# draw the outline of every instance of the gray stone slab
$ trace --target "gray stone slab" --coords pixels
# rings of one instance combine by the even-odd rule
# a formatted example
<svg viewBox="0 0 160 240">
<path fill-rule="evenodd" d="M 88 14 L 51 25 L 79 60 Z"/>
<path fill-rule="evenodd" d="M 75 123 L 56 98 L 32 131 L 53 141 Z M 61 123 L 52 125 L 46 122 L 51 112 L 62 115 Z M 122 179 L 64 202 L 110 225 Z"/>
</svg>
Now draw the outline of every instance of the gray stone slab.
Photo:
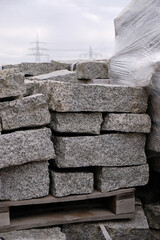
<svg viewBox="0 0 160 240">
<path fill-rule="evenodd" d="M 149 227 L 145 216 L 143 210 L 141 206 L 136 206 L 136 210 L 134 218 L 130 220 L 121 220 L 107 221 L 91 223 L 87 223 L 75 224 L 65 225 L 62 227 L 62 231 L 66 234 L 67 239 L 72 240 L 96 240 L 94 239 L 101 240 L 106 240 L 106 238 L 104 237 L 100 228 L 100 224 L 103 224 L 112 240 L 147 240 L 148 238 L 147 239 L 149 232 Z"/>
<path fill-rule="evenodd" d="M 40 81 L 49 80 L 55 81 L 66 82 L 76 83 L 78 82 L 76 73 L 71 71 L 65 70 L 58 70 L 60 71 L 56 71 L 46 74 L 35 76 L 29 79 L 32 80 L 36 80 Z"/>
<path fill-rule="evenodd" d="M 55 157 L 54 148 L 53 149 L 53 144 L 50 139 L 51 137 L 51 130 L 47 128 L 43 128 L 45 129 L 33 130 L 19 131 L 8 134 L 4 134 L 0 136 L 0 168 L 3 168 L 16 165 L 20 165 L 28 162 L 49 160 Z"/>
<path fill-rule="evenodd" d="M 56 197 L 61 197 L 69 195 L 78 194 L 83 194 L 92 193 L 94 188 L 94 177 L 93 173 L 89 172 L 82 172 L 78 171 L 74 172 L 72 170 L 65 172 L 58 172 L 54 170 L 50 170 L 50 179 L 51 183 L 50 190 L 52 195 Z"/>
<path fill-rule="evenodd" d="M 54 131 L 58 132 L 71 133 L 81 133 L 96 134 L 100 134 L 101 127 L 102 121 L 103 123 L 102 114 L 100 113 L 59 113 L 55 112 L 51 114 L 51 127 Z"/>
<path fill-rule="evenodd" d="M 153 203 L 145 205 L 144 208 L 145 214 L 147 218 L 149 226 L 150 226 L 150 228 L 156 229 L 160 230 L 160 202 L 156 202 L 158 203 Z"/>
<path fill-rule="evenodd" d="M 0 236 L 4 238 L 6 240 L 66 240 L 66 237 L 64 233 L 62 233 L 60 228 L 56 227 L 52 228 L 50 228 L 36 229 L 24 230 L 18 231 L 14 231 L 6 233 L 1 233 Z"/>
<path fill-rule="evenodd" d="M 97 168 L 96 174 L 96 178 L 95 182 L 96 184 L 96 188 L 102 192 L 107 192 L 123 188 L 127 188 L 131 187 L 142 186 L 147 184 L 149 179 L 149 169 L 148 164 L 144 164 L 146 165 L 137 166 L 123 167 L 105 167 Z"/>
<path fill-rule="evenodd" d="M 24 94 L 24 96 L 28 96 L 33 95 L 34 91 L 34 82 L 30 80 L 26 79 L 24 81 L 26 86 L 26 90 Z"/>
<path fill-rule="evenodd" d="M 94 84 L 77 84 L 61 82 L 56 82 L 49 80 L 42 81 L 35 81 L 35 88 L 34 93 L 42 93 L 46 95 L 49 106 L 53 111 L 62 112 L 121 112 L 142 113 L 146 112 L 147 107 L 148 95 L 147 91 L 143 88 L 136 88 L 124 86 L 117 86 L 106 84 L 102 85 Z"/>
<path fill-rule="evenodd" d="M 10 69 L 6 70 L 1 70 L 0 73 L 0 99 L 3 98 L 16 97 L 24 94 L 25 90 L 24 78 L 23 74 L 19 73 L 17 69 Z"/>
<path fill-rule="evenodd" d="M 8 130 L 24 128 L 28 128 L 42 126 L 46 125 L 50 123 L 50 115 L 46 101 L 45 96 L 41 94 L 38 94 L 26 97 L 25 97 L 9 102 L 0 103 L 0 114 L 2 122 L 2 129 L 4 130 Z"/>
<path fill-rule="evenodd" d="M 144 150 L 145 144 L 145 134 L 105 134 L 107 135 L 93 136 L 71 137 L 59 137 L 53 138 L 55 144 L 56 156 L 55 162 L 58 167 L 62 168 L 92 166 L 119 166 L 138 165 L 146 163 L 146 158 Z"/>
<path fill-rule="evenodd" d="M 104 61 L 84 61 L 86 62 L 81 62 L 76 65 L 76 70 L 78 79 L 107 79 L 108 77 L 108 64 Z"/>
<path fill-rule="evenodd" d="M 104 120 L 102 126 L 102 130 L 105 131 L 113 131 L 128 132 L 147 133 L 149 133 L 151 128 L 151 120 L 149 116 L 150 115 L 144 114 L 119 114 L 109 113 L 104 116 Z"/>
<path fill-rule="evenodd" d="M 35 76 L 43 74 L 46 74 L 55 71 L 65 69 L 70 70 L 71 66 L 72 65 L 67 63 L 57 62 L 52 60 L 50 63 L 45 62 L 41 63 L 32 63 L 26 62 L 14 65 L 5 65 L 4 64 L 3 69 L 12 69 L 16 67 L 17 68 L 26 75 L 31 76 Z"/>
<path fill-rule="evenodd" d="M 156 125 L 158 124 L 152 124 L 151 132 L 147 137 L 147 149 L 154 152 L 160 153 L 160 124 Z"/>
<path fill-rule="evenodd" d="M 0 171 L 0 200 L 22 200 L 41 197 L 45 196 L 49 194 L 49 178 L 48 161 L 45 161 L 41 162 L 34 162 L 26 164 L 20 166 L 16 166 L 2 169 Z"/>
</svg>

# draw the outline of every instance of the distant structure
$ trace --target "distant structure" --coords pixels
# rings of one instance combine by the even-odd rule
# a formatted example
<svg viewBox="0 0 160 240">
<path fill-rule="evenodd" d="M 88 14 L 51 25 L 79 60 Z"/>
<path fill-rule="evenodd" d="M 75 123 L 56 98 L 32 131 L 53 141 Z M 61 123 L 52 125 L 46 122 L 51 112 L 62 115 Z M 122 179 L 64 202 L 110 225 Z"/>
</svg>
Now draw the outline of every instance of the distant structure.
<svg viewBox="0 0 160 240">
<path fill-rule="evenodd" d="M 46 53 L 44 53 L 48 51 L 48 50 L 47 48 L 43 48 L 42 49 L 41 44 L 45 44 L 45 42 L 41 42 L 38 40 L 38 36 L 37 34 L 36 40 L 35 42 L 31 42 L 30 44 L 34 44 L 34 47 L 32 48 L 27 49 L 30 51 L 31 51 L 33 52 L 27 55 L 34 56 L 35 56 L 35 61 L 36 63 L 40 63 L 41 61 L 41 57 L 44 56 L 48 58 L 48 62 L 49 60 L 49 55 Z"/>
<path fill-rule="evenodd" d="M 90 45 L 89 52 L 82 54 L 79 55 L 80 58 L 83 58 L 91 60 L 99 58 L 103 57 L 102 56 L 102 54 L 97 53 L 93 51 L 92 47 Z"/>
</svg>

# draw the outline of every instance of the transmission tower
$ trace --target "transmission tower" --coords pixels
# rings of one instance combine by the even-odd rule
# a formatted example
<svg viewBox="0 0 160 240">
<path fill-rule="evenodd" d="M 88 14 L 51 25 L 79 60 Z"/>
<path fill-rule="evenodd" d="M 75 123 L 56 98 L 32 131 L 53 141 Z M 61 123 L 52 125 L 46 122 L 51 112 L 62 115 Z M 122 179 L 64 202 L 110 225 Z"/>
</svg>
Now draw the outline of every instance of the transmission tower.
<svg viewBox="0 0 160 240">
<path fill-rule="evenodd" d="M 42 49 L 41 44 L 45 44 L 45 42 L 40 42 L 38 38 L 38 36 L 37 34 L 36 40 L 35 42 L 31 42 L 30 44 L 34 44 L 34 47 L 33 48 L 29 48 L 30 51 L 32 51 L 32 53 L 27 55 L 34 56 L 35 56 L 35 61 L 36 63 L 40 63 L 41 61 L 41 56 L 45 56 L 48 57 L 49 60 L 49 55 L 44 52 L 48 51 L 48 50 L 47 48 L 43 48 Z"/>
<path fill-rule="evenodd" d="M 91 60 L 95 59 L 99 57 L 102 57 L 102 54 L 97 53 L 93 51 L 92 47 L 90 45 L 89 52 L 82 54 L 79 55 L 80 58 L 85 58 Z"/>
</svg>

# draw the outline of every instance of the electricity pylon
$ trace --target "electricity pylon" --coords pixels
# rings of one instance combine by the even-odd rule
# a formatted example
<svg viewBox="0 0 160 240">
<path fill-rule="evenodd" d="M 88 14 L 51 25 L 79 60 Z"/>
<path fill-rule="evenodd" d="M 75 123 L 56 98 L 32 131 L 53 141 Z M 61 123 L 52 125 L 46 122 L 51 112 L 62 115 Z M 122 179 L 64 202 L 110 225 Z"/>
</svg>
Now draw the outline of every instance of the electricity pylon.
<svg viewBox="0 0 160 240">
<path fill-rule="evenodd" d="M 32 51 L 32 53 L 27 55 L 34 56 L 35 56 L 35 61 L 36 63 L 40 63 L 41 61 L 41 56 L 44 56 L 48 57 L 49 60 L 49 55 L 44 53 L 44 51 L 46 51 L 49 49 L 40 47 L 41 44 L 45 44 L 44 42 L 40 42 L 38 39 L 38 35 L 37 34 L 36 40 L 35 42 L 31 42 L 30 44 L 34 44 L 35 46 L 36 47 L 30 48 L 28 49 Z"/>
<path fill-rule="evenodd" d="M 89 52 L 88 53 L 80 54 L 79 57 L 81 58 L 85 58 L 91 60 L 95 59 L 99 57 L 102 57 L 102 54 L 97 53 L 96 54 L 93 50 L 91 46 L 89 49 Z"/>
</svg>

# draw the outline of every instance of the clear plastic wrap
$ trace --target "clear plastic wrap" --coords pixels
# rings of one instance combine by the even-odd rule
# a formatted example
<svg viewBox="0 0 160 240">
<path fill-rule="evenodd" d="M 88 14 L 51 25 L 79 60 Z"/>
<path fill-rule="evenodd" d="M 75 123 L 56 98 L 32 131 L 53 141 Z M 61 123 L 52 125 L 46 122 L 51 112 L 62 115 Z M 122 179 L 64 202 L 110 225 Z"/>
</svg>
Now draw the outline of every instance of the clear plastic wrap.
<svg viewBox="0 0 160 240">
<path fill-rule="evenodd" d="M 112 84 L 135 86 L 148 86 L 151 93 L 150 104 L 150 111 L 151 117 L 154 123 L 152 132 L 149 139 L 153 140 L 155 130 L 156 128 L 156 133 L 159 137 L 158 136 L 159 141 L 154 143 L 157 145 L 156 151 L 160 152 L 160 0 L 133 0 L 115 20 L 115 35 L 116 33 L 115 52 L 109 63 L 109 75 Z M 155 149 L 150 149 L 151 143 L 148 143 L 148 148 L 153 151 Z"/>
<path fill-rule="evenodd" d="M 133 0 L 115 20 L 115 30 L 116 36 L 115 51 L 114 56 L 110 59 L 109 66 L 111 82 L 119 84 L 124 84 L 134 86 L 145 86 L 150 84 L 151 78 L 155 70 L 155 63 L 160 60 L 160 0 Z"/>
</svg>

